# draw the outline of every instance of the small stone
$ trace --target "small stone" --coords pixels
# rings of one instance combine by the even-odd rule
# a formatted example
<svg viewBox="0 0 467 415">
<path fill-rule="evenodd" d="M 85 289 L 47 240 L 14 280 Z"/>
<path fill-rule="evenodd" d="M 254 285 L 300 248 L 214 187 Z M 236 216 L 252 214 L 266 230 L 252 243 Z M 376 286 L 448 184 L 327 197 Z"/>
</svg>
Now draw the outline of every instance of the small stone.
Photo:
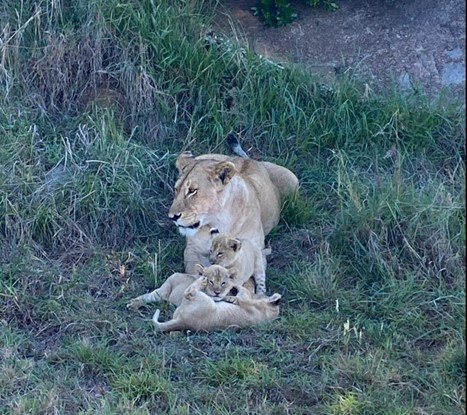
<svg viewBox="0 0 467 415">
<path fill-rule="evenodd" d="M 462 58 L 463 54 L 462 50 L 458 47 L 455 48 L 451 50 L 447 51 L 446 50 L 446 54 L 452 59 L 457 59 Z"/>
<path fill-rule="evenodd" d="M 465 82 L 465 70 L 466 72 L 465 64 L 461 63 L 450 63 L 446 64 L 442 70 L 442 77 L 441 81 L 444 86 L 448 85 L 459 84 Z"/>
<path fill-rule="evenodd" d="M 399 83 L 401 87 L 405 89 L 409 89 L 411 86 L 411 81 L 410 76 L 408 72 L 405 72 L 401 74 L 399 78 Z"/>
</svg>

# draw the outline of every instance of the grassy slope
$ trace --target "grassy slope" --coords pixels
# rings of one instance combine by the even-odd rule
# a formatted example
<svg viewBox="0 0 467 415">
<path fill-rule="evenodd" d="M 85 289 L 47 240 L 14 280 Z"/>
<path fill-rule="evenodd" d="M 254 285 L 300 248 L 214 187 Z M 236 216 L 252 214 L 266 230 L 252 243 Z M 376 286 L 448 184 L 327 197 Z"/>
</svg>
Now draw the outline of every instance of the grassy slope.
<svg viewBox="0 0 467 415">
<path fill-rule="evenodd" d="M 230 42 L 208 35 L 211 26 L 198 2 L 148 1 L 16 2 L 7 0 L 1 6 L 0 89 L 0 414 L 151 414 L 461 414 L 465 403 L 465 197 L 464 120 L 461 107 L 439 99 L 430 102 L 423 95 L 402 96 L 396 90 L 377 96 L 348 78 L 327 87 L 296 68 L 282 68 Z M 177 153 L 188 148 L 194 152 L 225 151 L 224 138 L 229 131 L 237 131 L 252 155 L 286 165 L 299 175 L 303 196 L 286 204 L 282 223 L 269 237 L 273 252 L 268 270 L 269 290 L 284 293 L 281 318 L 269 325 L 248 330 L 172 335 L 154 335 L 149 320 L 152 309 L 133 314 L 124 309 L 127 300 L 160 284 L 171 272 L 181 270 L 182 241 L 166 218 L 174 177 L 173 161 Z M 166 318 L 174 307 L 162 305 Z"/>
</svg>

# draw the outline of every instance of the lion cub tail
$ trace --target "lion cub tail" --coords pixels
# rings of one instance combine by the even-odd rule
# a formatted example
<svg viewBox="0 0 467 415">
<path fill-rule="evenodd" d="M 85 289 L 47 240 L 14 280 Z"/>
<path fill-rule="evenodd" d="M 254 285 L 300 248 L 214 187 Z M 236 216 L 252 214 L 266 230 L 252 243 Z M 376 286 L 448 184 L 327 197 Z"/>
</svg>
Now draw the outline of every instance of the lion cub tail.
<svg viewBox="0 0 467 415">
<path fill-rule="evenodd" d="M 160 315 L 160 311 L 161 310 L 157 309 L 154 314 L 152 318 L 153 321 L 156 326 L 159 326 L 160 324 L 159 319 Z"/>
<path fill-rule="evenodd" d="M 188 327 L 187 328 L 181 319 L 177 318 L 164 322 L 159 322 L 160 311 L 161 310 L 157 309 L 154 314 L 152 320 L 154 324 L 155 328 L 155 331 L 160 332 L 181 331 L 187 329 Z"/>
<path fill-rule="evenodd" d="M 158 331 L 167 331 L 166 324 L 167 326 L 167 323 L 161 322 L 159 320 L 160 315 L 160 311 L 161 310 L 157 309 L 154 314 L 152 318 L 152 320 L 155 326 L 155 330 Z"/>
</svg>

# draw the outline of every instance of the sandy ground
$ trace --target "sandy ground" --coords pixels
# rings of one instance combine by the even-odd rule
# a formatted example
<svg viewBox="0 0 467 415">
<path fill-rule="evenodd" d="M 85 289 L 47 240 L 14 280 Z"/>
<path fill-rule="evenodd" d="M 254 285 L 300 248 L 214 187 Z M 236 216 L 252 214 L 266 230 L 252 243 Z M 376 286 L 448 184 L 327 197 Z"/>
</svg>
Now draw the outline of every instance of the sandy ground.
<svg viewBox="0 0 467 415">
<path fill-rule="evenodd" d="M 421 84 L 429 93 L 436 93 L 443 87 L 447 87 L 457 95 L 465 96 L 465 55 L 466 51 L 465 0 L 337 0 L 340 9 L 333 12 L 320 8 L 311 8 L 299 2 L 291 2 L 298 13 L 298 19 L 283 28 L 266 28 L 252 13 L 251 9 L 255 4 L 255 0 L 224 0 L 220 9 L 218 21 L 221 31 L 227 32 L 244 33 L 249 44 L 255 51 L 269 58 L 303 64 L 313 70 L 330 77 L 350 69 L 372 87 L 377 89 L 394 81 L 403 88 L 416 88 Z"/>
</svg>

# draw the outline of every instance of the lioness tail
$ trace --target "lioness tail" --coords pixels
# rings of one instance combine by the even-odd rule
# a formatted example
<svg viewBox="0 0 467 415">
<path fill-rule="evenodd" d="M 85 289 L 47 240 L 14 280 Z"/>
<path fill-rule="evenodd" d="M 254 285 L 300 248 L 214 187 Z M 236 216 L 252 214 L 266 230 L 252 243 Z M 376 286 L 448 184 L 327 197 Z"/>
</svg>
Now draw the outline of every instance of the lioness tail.
<svg viewBox="0 0 467 415">
<path fill-rule="evenodd" d="M 233 152 L 241 157 L 245 158 L 249 158 L 248 154 L 243 150 L 237 137 L 234 133 L 229 133 L 227 137 L 227 143 L 232 152 Z"/>
</svg>

